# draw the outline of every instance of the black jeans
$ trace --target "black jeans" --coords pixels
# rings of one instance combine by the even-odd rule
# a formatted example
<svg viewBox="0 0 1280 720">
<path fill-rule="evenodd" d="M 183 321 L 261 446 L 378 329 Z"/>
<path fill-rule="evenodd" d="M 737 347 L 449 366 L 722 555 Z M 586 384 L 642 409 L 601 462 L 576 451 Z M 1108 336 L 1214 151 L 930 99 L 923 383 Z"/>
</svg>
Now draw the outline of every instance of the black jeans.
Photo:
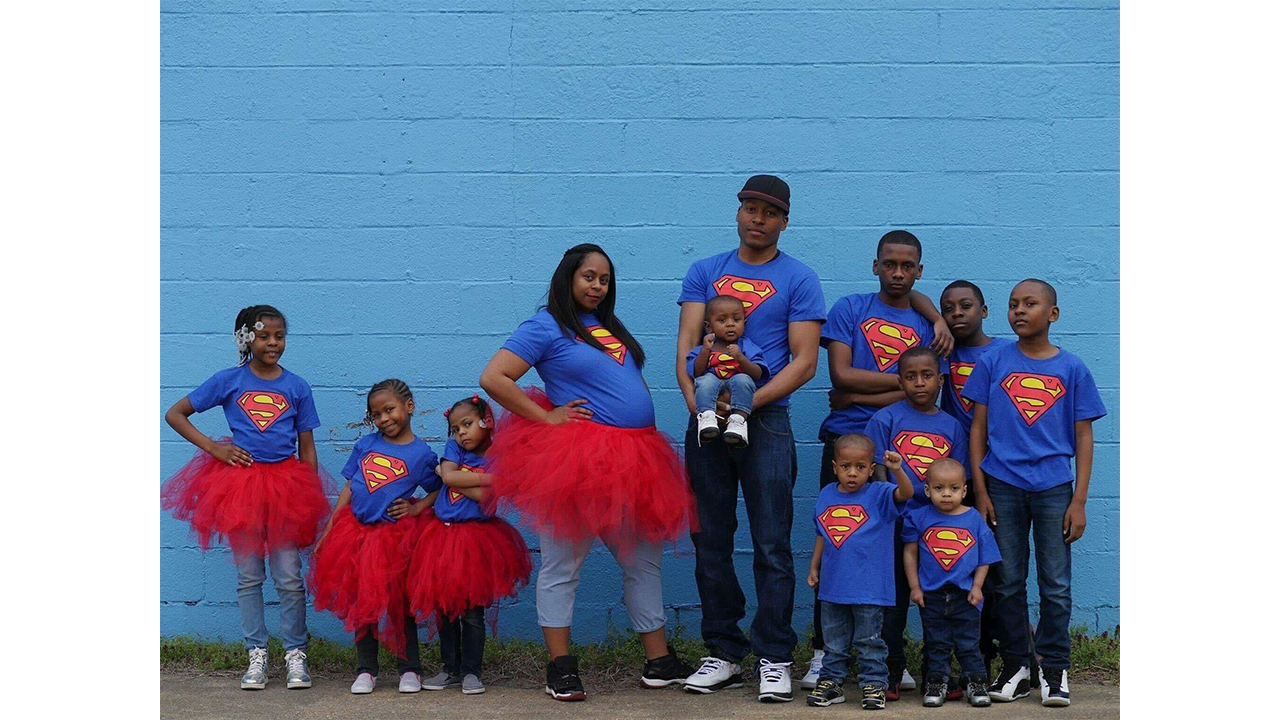
<svg viewBox="0 0 1280 720">
<path fill-rule="evenodd" d="M 378 658 L 379 644 L 374 634 L 376 627 L 370 626 L 365 634 L 357 639 L 355 643 L 357 652 L 357 674 L 368 673 L 376 677 L 379 673 L 379 665 Z M 420 655 L 416 620 L 411 616 L 405 619 L 404 630 L 406 638 L 406 657 L 396 659 L 399 675 L 408 672 L 421 673 Z"/>
<path fill-rule="evenodd" d="M 962 675 L 984 677 L 986 672 L 979 648 L 979 636 L 981 621 L 981 611 L 968 602 L 968 592 L 955 585 L 949 583 L 938 590 L 924 592 L 924 607 L 920 609 L 926 649 L 925 672 L 950 676 L 952 650 L 960 663 Z"/>
<path fill-rule="evenodd" d="M 464 612 L 462 616 L 451 621 L 443 621 L 439 629 L 443 670 L 450 675 L 461 677 L 470 674 L 480 677 L 486 636 L 483 607 L 473 607 Z"/>
</svg>

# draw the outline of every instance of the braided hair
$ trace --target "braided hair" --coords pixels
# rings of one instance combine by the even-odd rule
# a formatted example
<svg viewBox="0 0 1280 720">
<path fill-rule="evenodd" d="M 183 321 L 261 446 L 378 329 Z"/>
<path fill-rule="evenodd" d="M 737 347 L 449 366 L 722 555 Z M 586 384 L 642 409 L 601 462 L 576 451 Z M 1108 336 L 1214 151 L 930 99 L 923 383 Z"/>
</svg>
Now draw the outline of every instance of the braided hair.
<svg viewBox="0 0 1280 720">
<path fill-rule="evenodd" d="M 399 379 L 391 378 L 379 382 L 372 386 L 367 395 L 367 403 L 366 422 L 372 426 L 371 400 L 373 396 L 382 391 L 389 391 L 397 398 L 407 403 L 413 400 L 413 395 L 411 390 L 407 384 Z"/>
<path fill-rule="evenodd" d="M 494 417 L 489 402 L 474 393 L 471 397 L 457 401 L 444 414 L 447 424 L 452 413 L 460 408 L 470 408 L 477 414 L 481 422 L 481 426 L 492 431 L 494 427 Z M 453 432 L 449 426 L 446 431 L 447 436 Z"/>
<path fill-rule="evenodd" d="M 254 332 L 259 329 L 258 325 L 263 318 L 278 318 L 287 331 L 287 322 L 283 313 L 269 305 L 251 305 L 239 311 L 236 317 L 233 329 L 233 335 L 238 351 L 238 366 L 244 366 L 251 358 L 250 344 L 255 338 Z"/>
</svg>

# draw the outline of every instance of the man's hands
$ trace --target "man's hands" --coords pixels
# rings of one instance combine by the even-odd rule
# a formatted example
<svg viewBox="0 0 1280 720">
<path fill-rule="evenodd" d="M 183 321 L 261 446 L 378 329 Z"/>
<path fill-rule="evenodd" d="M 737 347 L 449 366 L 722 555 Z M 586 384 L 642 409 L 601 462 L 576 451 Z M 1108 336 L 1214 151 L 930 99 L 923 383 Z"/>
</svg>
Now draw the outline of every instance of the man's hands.
<svg viewBox="0 0 1280 720">
<path fill-rule="evenodd" d="M 997 524 L 996 516 L 993 505 L 988 494 L 984 492 L 975 493 L 974 504 L 975 508 L 989 525 L 994 526 Z"/>
<path fill-rule="evenodd" d="M 1081 501 L 1073 500 L 1069 505 L 1063 519 L 1063 533 L 1065 542 L 1069 544 L 1074 542 L 1083 536 L 1086 524 L 1085 503 Z"/>
</svg>

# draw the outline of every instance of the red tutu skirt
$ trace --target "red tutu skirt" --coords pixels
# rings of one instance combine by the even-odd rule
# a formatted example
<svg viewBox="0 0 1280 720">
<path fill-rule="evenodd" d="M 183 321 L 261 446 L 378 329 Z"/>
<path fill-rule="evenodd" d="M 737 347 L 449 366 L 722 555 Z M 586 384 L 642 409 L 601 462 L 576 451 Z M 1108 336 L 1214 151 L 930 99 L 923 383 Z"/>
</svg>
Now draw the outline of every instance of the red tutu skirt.
<svg viewBox="0 0 1280 720">
<path fill-rule="evenodd" d="M 437 612 L 448 620 L 456 619 L 471 607 L 487 607 L 502 597 L 514 596 L 528 581 L 532 568 L 529 550 L 517 530 L 501 518 L 451 523 L 436 521 L 419 529 L 414 553 L 409 565 L 408 594 L 411 609 L 421 622 Z"/>
<path fill-rule="evenodd" d="M 265 556 L 278 548 L 309 548 L 330 511 L 325 482 L 318 471 L 294 456 L 277 463 L 255 462 L 249 467 L 231 466 L 202 451 L 162 485 L 162 507 L 179 519 L 190 523 L 205 551 L 215 539 L 229 544 L 237 558 L 250 554 Z"/>
<path fill-rule="evenodd" d="M 572 421 L 557 425 L 531 421 L 508 411 L 497 425 L 489 454 L 494 496 L 520 512 L 523 520 L 539 533 L 573 542 L 599 537 L 618 545 L 622 550 L 633 549 L 637 542 L 661 543 L 674 540 L 687 531 L 696 530 L 696 506 L 682 459 L 673 448 L 671 438 L 653 428 L 622 428 L 589 421 Z M 530 388 L 525 393 L 542 407 L 549 410 L 554 406 L 539 388 Z"/>
<path fill-rule="evenodd" d="M 360 523 L 347 505 L 337 512 L 332 527 L 314 553 L 309 577 L 315 610 L 329 612 L 344 622 L 344 628 L 360 637 L 376 626 L 375 635 L 381 644 L 400 657 L 405 657 L 404 619 L 409 615 L 406 591 L 407 572 L 414 541 L 420 526 L 439 524 L 429 510 L 418 517 L 405 516 L 394 522 Z"/>
</svg>

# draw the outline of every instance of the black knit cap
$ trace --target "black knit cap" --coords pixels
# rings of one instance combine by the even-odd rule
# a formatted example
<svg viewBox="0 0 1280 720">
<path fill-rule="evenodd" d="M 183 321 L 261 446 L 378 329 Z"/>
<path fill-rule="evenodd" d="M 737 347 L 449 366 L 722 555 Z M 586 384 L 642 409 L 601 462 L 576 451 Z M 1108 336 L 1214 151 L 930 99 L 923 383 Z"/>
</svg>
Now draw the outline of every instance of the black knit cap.
<svg viewBox="0 0 1280 720">
<path fill-rule="evenodd" d="M 790 190 L 786 182 L 776 176 L 763 174 L 750 177 L 736 197 L 741 201 L 750 198 L 760 199 L 779 207 L 785 213 L 789 213 Z"/>
</svg>

